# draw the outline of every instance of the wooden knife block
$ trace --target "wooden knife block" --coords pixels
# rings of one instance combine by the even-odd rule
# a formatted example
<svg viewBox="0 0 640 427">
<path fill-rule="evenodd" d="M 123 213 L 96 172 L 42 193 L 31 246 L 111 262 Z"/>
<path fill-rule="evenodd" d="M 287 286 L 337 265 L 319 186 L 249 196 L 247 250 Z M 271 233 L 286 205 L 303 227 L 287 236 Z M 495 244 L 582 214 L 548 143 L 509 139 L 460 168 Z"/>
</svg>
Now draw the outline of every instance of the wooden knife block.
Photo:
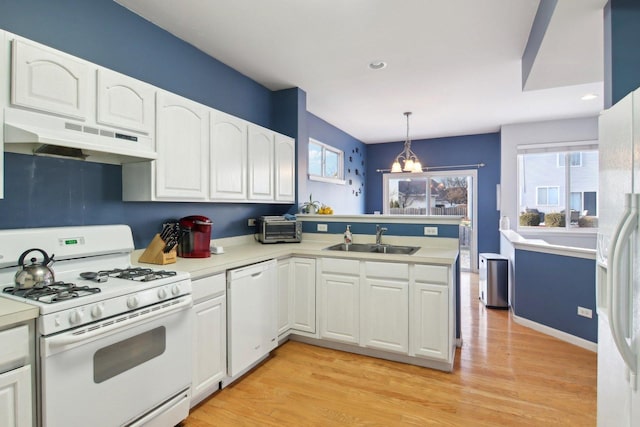
<svg viewBox="0 0 640 427">
<path fill-rule="evenodd" d="M 159 234 L 156 234 L 141 256 L 140 256 L 138 261 L 141 262 L 162 265 L 175 263 L 177 259 L 177 245 L 169 253 L 164 253 L 165 243 L 161 238 Z"/>
</svg>

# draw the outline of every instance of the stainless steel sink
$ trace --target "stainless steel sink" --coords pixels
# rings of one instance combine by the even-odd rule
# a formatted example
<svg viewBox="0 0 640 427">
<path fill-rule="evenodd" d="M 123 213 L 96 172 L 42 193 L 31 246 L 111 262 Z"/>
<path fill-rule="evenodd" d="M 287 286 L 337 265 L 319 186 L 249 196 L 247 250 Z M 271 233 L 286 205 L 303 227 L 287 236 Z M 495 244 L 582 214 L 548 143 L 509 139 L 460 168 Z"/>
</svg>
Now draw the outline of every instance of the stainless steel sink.
<svg viewBox="0 0 640 427">
<path fill-rule="evenodd" d="M 325 248 L 325 250 L 341 251 L 350 252 L 373 252 L 372 247 L 376 245 L 366 244 L 359 244 L 353 243 L 348 245 L 341 243 Z"/>
<path fill-rule="evenodd" d="M 421 247 L 409 246 L 390 245 L 384 244 L 380 245 L 372 244 L 359 244 L 355 243 L 347 245 L 343 243 L 330 246 L 324 249 L 327 250 L 349 252 L 381 253 L 388 254 L 398 254 L 411 255 L 418 251 Z"/>
<path fill-rule="evenodd" d="M 393 254 L 400 254 L 411 255 L 418 251 L 421 247 L 408 246 L 386 245 L 383 244 L 378 246 L 374 245 L 372 252 L 380 253 Z"/>
</svg>

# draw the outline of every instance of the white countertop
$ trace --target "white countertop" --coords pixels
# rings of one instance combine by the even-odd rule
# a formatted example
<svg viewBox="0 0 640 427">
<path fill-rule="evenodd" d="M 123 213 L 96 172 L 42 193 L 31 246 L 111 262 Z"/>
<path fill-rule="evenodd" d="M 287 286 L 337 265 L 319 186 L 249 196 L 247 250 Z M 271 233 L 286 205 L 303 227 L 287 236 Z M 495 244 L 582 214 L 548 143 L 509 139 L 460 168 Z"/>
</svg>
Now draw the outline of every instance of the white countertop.
<svg viewBox="0 0 640 427">
<path fill-rule="evenodd" d="M 215 245 L 222 245 L 224 249 L 224 254 L 213 254 L 208 258 L 177 258 L 177 262 L 163 266 L 163 268 L 189 272 L 193 280 L 227 270 L 276 258 L 281 258 L 291 256 L 299 256 L 345 258 L 395 262 L 404 262 L 447 265 L 452 265 L 456 262 L 458 255 L 458 248 L 457 239 L 443 238 L 384 236 L 383 243 L 401 245 L 421 246 L 421 249 L 412 255 L 343 252 L 322 250 L 327 247 L 342 241 L 342 235 L 329 235 L 303 234 L 302 243 L 262 244 L 253 240 L 253 236 L 243 236 L 236 238 L 215 240 Z M 354 235 L 354 243 L 371 243 L 375 236 L 361 235 Z M 138 259 L 144 250 L 140 249 L 133 252 L 132 257 L 132 264 L 149 266 L 154 264 L 139 263 Z"/>
<path fill-rule="evenodd" d="M 574 247 L 550 244 L 541 239 L 527 239 L 516 232 L 512 230 L 500 230 L 503 236 L 511 242 L 516 249 L 530 250 L 531 251 L 588 259 L 596 259 L 596 250 L 594 249 Z"/>
<path fill-rule="evenodd" d="M 2 328 L 10 325 L 37 318 L 39 314 L 39 309 L 35 306 L 16 301 L 6 298 L 0 298 L 0 328 Z"/>
</svg>

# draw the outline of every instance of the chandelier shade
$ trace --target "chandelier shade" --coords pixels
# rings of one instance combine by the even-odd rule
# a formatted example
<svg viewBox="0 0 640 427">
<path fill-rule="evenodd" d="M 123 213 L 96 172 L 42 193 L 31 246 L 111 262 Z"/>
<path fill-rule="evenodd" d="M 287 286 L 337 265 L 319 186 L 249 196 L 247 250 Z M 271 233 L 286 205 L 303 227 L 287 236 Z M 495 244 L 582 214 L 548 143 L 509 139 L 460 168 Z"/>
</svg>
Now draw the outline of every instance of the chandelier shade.
<svg viewBox="0 0 640 427">
<path fill-rule="evenodd" d="M 392 165 L 391 170 L 392 173 L 408 172 L 419 173 L 423 171 L 422 164 L 415 153 L 411 149 L 411 141 L 409 135 L 409 116 L 413 113 L 409 112 L 405 112 L 407 124 L 407 134 L 403 149 L 396 157 Z"/>
</svg>

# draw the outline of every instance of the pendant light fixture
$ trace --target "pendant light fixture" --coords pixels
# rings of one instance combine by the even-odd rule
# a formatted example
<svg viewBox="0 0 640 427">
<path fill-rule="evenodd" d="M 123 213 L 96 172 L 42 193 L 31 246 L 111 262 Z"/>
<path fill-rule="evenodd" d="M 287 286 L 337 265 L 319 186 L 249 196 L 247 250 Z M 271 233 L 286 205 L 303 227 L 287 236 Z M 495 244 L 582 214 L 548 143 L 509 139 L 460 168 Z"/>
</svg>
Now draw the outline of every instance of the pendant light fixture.
<svg viewBox="0 0 640 427">
<path fill-rule="evenodd" d="M 407 135 L 404 144 L 404 148 L 402 152 L 397 155 L 390 172 L 394 173 L 405 172 L 419 173 L 422 172 L 422 166 L 420 161 L 413 151 L 411 149 L 411 141 L 409 135 L 409 116 L 413 113 L 409 112 L 405 112 L 407 124 Z M 401 159 L 405 163 L 401 166 Z"/>
</svg>

